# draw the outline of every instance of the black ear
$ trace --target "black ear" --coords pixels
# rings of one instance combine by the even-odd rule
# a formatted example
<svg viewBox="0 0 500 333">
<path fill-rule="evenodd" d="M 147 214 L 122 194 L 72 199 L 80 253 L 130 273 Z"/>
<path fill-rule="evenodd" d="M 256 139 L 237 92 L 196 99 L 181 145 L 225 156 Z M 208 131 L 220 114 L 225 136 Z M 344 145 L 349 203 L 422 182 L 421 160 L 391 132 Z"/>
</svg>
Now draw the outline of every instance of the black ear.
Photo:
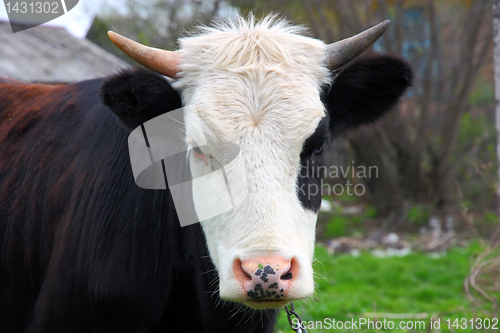
<svg viewBox="0 0 500 333">
<path fill-rule="evenodd" d="M 380 118 L 397 103 L 399 99 L 408 87 L 412 84 L 413 74 L 410 66 L 403 60 L 394 56 L 376 55 L 358 60 L 340 72 L 333 84 L 324 91 L 323 98 L 330 117 L 330 129 L 332 134 L 336 135 L 364 124 L 368 124 Z"/>
<path fill-rule="evenodd" d="M 145 70 L 123 70 L 118 74 L 106 80 L 102 85 L 100 95 L 103 102 L 119 119 L 122 124 L 128 128 L 133 129 L 147 121 L 166 112 L 174 110 L 182 107 L 181 98 L 178 92 L 174 90 L 166 79 L 158 74 Z"/>
</svg>

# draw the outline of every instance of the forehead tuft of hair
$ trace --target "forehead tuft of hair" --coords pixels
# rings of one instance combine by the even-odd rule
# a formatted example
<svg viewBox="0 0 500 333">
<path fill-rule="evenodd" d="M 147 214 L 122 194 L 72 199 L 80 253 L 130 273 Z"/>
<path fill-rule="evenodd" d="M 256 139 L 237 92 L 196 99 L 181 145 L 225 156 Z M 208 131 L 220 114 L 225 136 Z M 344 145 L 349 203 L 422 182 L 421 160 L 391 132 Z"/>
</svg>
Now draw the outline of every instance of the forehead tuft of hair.
<svg viewBox="0 0 500 333">
<path fill-rule="evenodd" d="M 324 106 L 319 99 L 321 87 L 330 80 L 329 71 L 325 65 L 325 44 L 321 41 L 305 36 L 306 30 L 274 15 L 258 20 L 251 14 L 245 18 L 239 18 L 231 22 L 218 22 L 209 27 L 200 27 L 197 34 L 180 39 L 180 51 L 179 79 L 173 83 L 174 87 L 181 92 L 184 105 L 199 105 L 198 114 L 212 131 L 217 134 L 220 140 L 237 141 L 247 134 L 256 130 L 271 133 L 278 139 L 299 141 L 315 129 L 318 119 L 325 116 Z"/>
<path fill-rule="evenodd" d="M 181 39 L 179 41 L 182 58 L 186 60 L 180 68 L 191 73 L 195 66 L 203 65 L 205 69 L 222 70 L 239 73 L 265 66 L 293 67 L 302 64 L 311 64 L 311 55 L 307 53 L 316 50 L 318 54 L 323 54 L 324 46 L 323 42 L 306 36 L 308 32 L 306 28 L 300 25 L 295 25 L 278 15 L 269 15 L 259 20 L 251 13 L 246 17 L 239 17 L 235 20 L 229 21 L 216 21 L 210 26 L 204 26 L 198 27 L 198 33 Z"/>
</svg>

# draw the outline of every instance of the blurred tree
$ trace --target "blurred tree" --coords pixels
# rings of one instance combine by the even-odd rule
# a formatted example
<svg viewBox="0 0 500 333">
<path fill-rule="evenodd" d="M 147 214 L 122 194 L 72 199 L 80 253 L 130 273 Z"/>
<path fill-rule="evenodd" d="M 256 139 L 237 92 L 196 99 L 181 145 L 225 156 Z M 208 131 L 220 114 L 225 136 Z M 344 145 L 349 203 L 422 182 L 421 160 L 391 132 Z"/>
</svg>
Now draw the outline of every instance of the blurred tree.
<svg viewBox="0 0 500 333">
<path fill-rule="evenodd" d="M 107 35 L 107 31 L 111 30 L 110 24 L 104 19 L 97 17 L 95 17 L 91 27 L 88 32 L 86 38 L 99 45 L 104 49 L 131 64 L 135 64 L 132 59 L 119 50 L 110 40 Z"/>
<path fill-rule="evenodd" d="M 497 141 L 497 157 L 500 163 L 500 102 L 500 0 L 493 0 L 493 26 L 494 56 L 494 60 L 495 82 L 495 101 L 496 99 L 495 108 L 496 119 Z M 499 180 L 500 178 L 500 167 L 499 169 Z M 500 195 L 500 186 L 498 189 Z"/>
<path fill-rule="evenodd" d="M 146 45 L 166 49 L 174 49 L 179 36 L 195 25 L 206 25 L 215 17 L 219 16 L 230 15 L 233 9 L 226 2 L 218 0 L 124 0 L 118 9 L 115 4 L 110 4 L 108 8 L 104 8 L 101 15 L 96 19 L 87 36 L 91 40 L 109 50 L 111 45 L 105 32 L 110 29 Z"/>
</svg>

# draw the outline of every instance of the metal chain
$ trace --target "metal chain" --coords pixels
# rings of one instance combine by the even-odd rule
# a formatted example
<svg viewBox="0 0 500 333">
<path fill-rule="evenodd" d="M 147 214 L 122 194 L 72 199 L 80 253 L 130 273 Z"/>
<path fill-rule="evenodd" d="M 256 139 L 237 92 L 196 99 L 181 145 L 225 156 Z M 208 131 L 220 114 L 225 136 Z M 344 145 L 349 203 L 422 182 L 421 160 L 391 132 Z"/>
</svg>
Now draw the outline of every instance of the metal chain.
<svg viewBox="0 0 500 333">
<path fill-rule="evenodd" d="M 288 306 L 287 304 L 284 308 L 287 314 L 288 321 L 290 325 L 291 328 L 297 333 L 307 333 L 307 331 L 305 328 L 301 328 L 304 326 L 302 324 L 303 322 L 295 310 L 293 302 L 289 304 L 290 308 L 289 310 Z M 292 320 L 292 316 L 294 316 L 298 319 L 298 323 L 293 323 Z"/>
</svg>

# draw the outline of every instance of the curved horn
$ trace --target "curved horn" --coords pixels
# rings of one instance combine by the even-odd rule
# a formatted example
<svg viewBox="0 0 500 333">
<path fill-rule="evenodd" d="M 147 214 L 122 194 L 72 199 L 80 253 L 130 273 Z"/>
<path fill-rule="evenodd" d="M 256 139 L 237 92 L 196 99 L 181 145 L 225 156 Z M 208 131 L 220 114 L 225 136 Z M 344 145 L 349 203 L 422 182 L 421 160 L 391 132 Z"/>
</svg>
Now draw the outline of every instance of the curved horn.
<svg viewBox="0 0 500 333">
<path fill-rule="evenodd" d="M 112 31 L 108 31 L 108 35 L 110 39 L 117 47 L 131 58 L 143 66 L 163 75 L 173 78 L 175 78 L 177 73 L 178 73 L 179 57 L 178 53 L 145 46 L 132 40 L 118 34 Z"/>
<path fill-rule="evenodd" d="M 328 69 L 334 70 L 346 64 L 358 56 L 379 39 L 383 33 L 387 30 L 390 22 L 388 19 L 352 37 L 330 44 L 326 46 L 326 61 Z"/>
</svg>

